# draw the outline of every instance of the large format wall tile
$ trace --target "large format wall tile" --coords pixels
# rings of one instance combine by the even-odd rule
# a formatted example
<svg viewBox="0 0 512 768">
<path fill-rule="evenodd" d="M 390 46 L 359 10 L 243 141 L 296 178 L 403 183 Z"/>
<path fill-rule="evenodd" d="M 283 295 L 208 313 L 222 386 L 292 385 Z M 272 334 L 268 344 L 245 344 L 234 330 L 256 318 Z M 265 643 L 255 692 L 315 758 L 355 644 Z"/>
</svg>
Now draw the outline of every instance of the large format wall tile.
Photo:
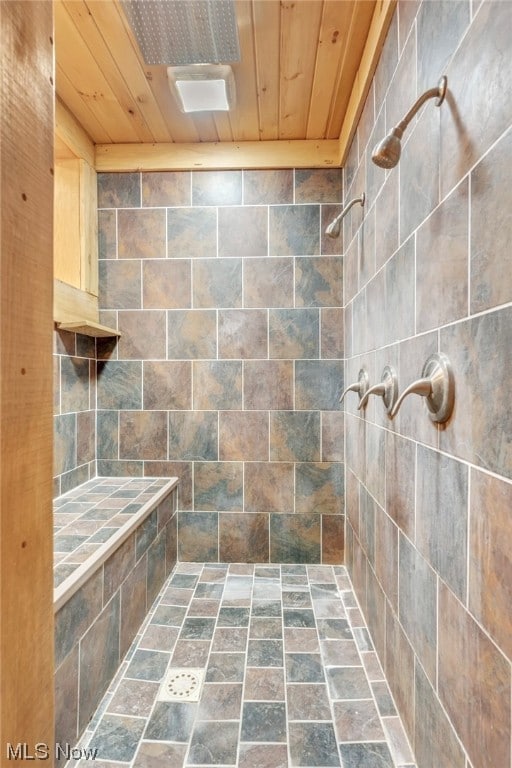
<svg viewBox="0 0 512 768">
<path fill-rule="evenodd" d="M 142 173 L 141 181 L 142 197 L 142 204 L 144 207 L 175 206 L 186 206 L 191 204 L 191 173 L 188 171 L 178 172 L 156 172 Z"/>
<path fill-rule="evenodd" d="M 215 209 L 205 208 L 172 208 L 167 211 L 167 241 L 169 258 L 182 257 L 188 258 L 209 257 L 217 257 L 217 218 Z"/>
<path fill-rule="evenodd" d="M 177 310 L 168 312 L 167 359 L 186 359 L 217 358 L 217 344 L 216 335 L 217 319 L 216 312 L 211 310 L 199 311 Z"/>
<path fill-rule="evenodd" d="M 268 412 L 252 411 L 220 411 L 219 416 L 219 443 L 220 447 L 219 456 L 220 461 L 266 461 L 269 457 L 269 421 Z"/>
<path fill-rule="evenodd" d="M 118 345 L 118 359 L 142 360 L 153 359 L 165 359 L 166 353 L 166 312 L 162 310 L 141 310 L 135 311 L 127 310 L 118 312 L 118 329 L 121 335 Z"/>
<path fill-rule="evenodd" d="M 311 359 L 319 357 L 319 309 L 272 309 L 269 315 L 269 331 L 270 345 L 269 356 L 273 358 L 298 359 L 303 358 Z"/>
<path fill-rule="evenodd" d="M 436 574 L 417 550 L 404 535 L 400 533 L 399 548 L 399 618 L 406 632 L 410 638 L 414 649 L 430 680 L 434 682 L 436 678 L 436 661 L 437 601 Z"/>
<path fill-rule="evenodd" d="M 296 306 L 313 307 L 336 307 L 342 305 L 343 297 L 343 263 L 338 257 L 312 257 L 296 258 L 295 263 L 295 284 Z"/>
<path fill-rule="evenodd" d="M 136 173 L 100 173 L 98 176 L 98 208 L 126 208 L 139 207 L 141 203 L 140 180 L 140 174 Z"/>
<path fill-rule="evenodd" d="M 194 206 L 207 205 L 215 206 L 230 205 L 238 205 L 242 203 L 242 171 L 214 171 L 212 172 L 196 172 L 192 174 L 192 201 Z"/>
<path fill-rule="evenodd" d="M 143 366 L 143 409 L 148 410 L 171 410 L 190 409 L 192 402 L 192 363 L 188 361 L 154 361 L 145 360 Z"/>
<path fill-rule="evenodd" d="M 465 768 L 466 764 L 464 754 L 456 735 L 448 722 L 432 687 L 419 664 L 416 663 L 414 673 L 415 695 L 415 707 L 417 711 L 423 713 L 421 717 L 416 718 L 414 736 L 415 754 L 420 765 L 426 768 L 437 768 L 442 765 L 449 765 L 455 768 Z M 433 734 L 436 734 L 436 738 L 432 738 Z"/>
<path fill-rule="evenodd" d="M 436 86 L 440 76 L 446 72 L 448 64 L 459 42 L 466 30 L 470 19 L 470 0 L 441 0 L 441 2 L 432 3 L 426 2 L 422 3 L 417 19 L 418 53 L 418 94 Z"/>
<path fill-rule="evenodd" d="M 318 205 L 311 205 L 289 206 L 271 206 L 269 210 L 269 255 L 274 256 L 311 255 L 319 254 L 319 216 L 320 210 Z"/>
<path fill-rule="evenodd" d="M 269 257 L 265 258 L 252 258 L 244 260 L 243 291 L 245 307 L 293 307 L 294 293 L 294 286 L 293 279 L 294 271 L 293 259 L 288 257 Z"/>
<path fill-rule="evenodd" d="M 269 513 L 290 513 L 294 506 L 294 463 L 282 462 L 250 462 L 245 466 L 244 481 L 244 503 L 246 512 Z"/>
<path fill-rule="evenodd" d="M 465 745 L 472 762 L 487 768 L 509 764 L 511 756 L 510 735 L 511 697 L 511 680 L 510 665 L 497 648 L 453 595 L 448 588 L 441 584 L 439 592 L 439 694 L 455 726 L 456 731 Z M 478 712 L 478 717 L 474 716 L 473 712 Z"/>
<path fill-rule="evenodd" d="M 463 181 L 420 227 L 417 234 L 416 273 L 416 331 L 421 332 L 446 324 L 467 316 L 468 308 L 468 241 L 469 237 L 468 190 L 468 181 Z"/>
<path fill-rule="evenodd" d="M 512 259 L 510 245 L 512 237 L 512 228 L 511 201 L 509 165 L 512 154 L 512 131 L 511 129 L 481 161 L 471 173 L 471 311 L 476 312 L 491 308 L 497 305 L 512 301 Z"/>
<path fill-rule="evenodd" d="M 343 197 L 342 184 L 342 172 L 337 168 L 332 169 L 299 169 L 295 171 L 295 203 L 326 203 L 341 202 Z"/>
<path fill-rule="evenodd" d="M 191 262 L 187 259 L 174 259 L 168 260 L 158 259 L 142 262 L 142 283 L 143 287 L 142 302 L 144 309 L 186 309 L 191 307 Z"/>
<path fill-rule="evenodd" d="M 467 581 L 467 568 L 468 488 L 468 467 L 462 463 L 418 445 L 417 460 L 416 526 L 416 544 L 419 550 L 461 601 L 465 601 Z"/>
<path fill-rule="evenodd" d="M 249 360 L 244 362 L 243 372 L 244 398 L 244 407 L 248 410 L 293 410 L 293 379 L 294 373 L 292 360 Z"/>
<path fill-rule="evenodd" d="M 118 258 L 134 259 L 155 258 L 166 258 L 166 239 L 165 234 L 166 218 L 164 209 L 134 209 L 132 210 L 119 210 L 118 215 Z"/>
<path fill-rule="evenodd" d="M 99 265 L 99 301 L 102 309 L 132 309 L 141 307 L 141 262 L 137 260 L 127 260 L 123 261 L 111 260 L 100 260 Z"/>
<path fill-rule="evenodd" d="M 512 485 L 473 469 L 471 476 L 470 544 L 469 565 L 469 608 L 476 618 L 510 658 L 512 654 L 512 615 L 510 610 L 512 583 L 512 532 L 510 524 L 510 512 L 512 508 Z"/>
<path fill-rule="evenodd" d="M 443 197 L 471 168 L 505 131 L 509 127 L 512 101 L 512 61 L 509 55 L 509 30 L 512 24 L 512 5 L 507 2 L 494 2 L 489 0 L 480 6 L 462 44 L 455 53 L 447 70 L 449 89 L 447 104 L 441 108 L 441 159 L 443 171 L 441 175 L 441 193 Z M 482 83 L 487 83 L 491 87 L 482 87 Z"/>
<path fill-rule="evenodd" d="M 244 171 L 244 188 L 243 192 L 245 205 L 265 205 L 293 203 L 294 191 L 293 170 L 264 170 Z"/>
<path fill-rule="evenodd" d="M 148 459 L 155 460 L 167 458 L 167 413 L 163 411 L 121 411 L 120 416 L 120 423 L 119 428 L 120 432 L 119 459 Z"/>
<path fill-rule="evenodd" d="M 441 331 L 441 347 L 451 360 L 456 378 L 456 397 L 455 406 L 449 429 L 441 432 L 440 439 L 441 448 L 499 474 L 512 479 L 512 402 L 508 394 L 512 373 L 512 359 L 509 352 L 512 347 L 512 308 L 505 308 L 449 327 Z"/>
<path fill-rule="evenodd" d="M 262 256 L 267 256 L 268 248 L 268 219 L 266 207 L 261 206 L 255 207 L 248 206 L 244 207 L 219 208 L 218 234 L 219 252 L 219 257 Z"/>
<path fill-rule="evenodd" d="M 226 513 L 219 515 L 219 558 L 221 562 L 267 562 L 269 558 L 269 545 L 268 514 L 254 514 L 243 512 L 245 513 Z"/>
<path fill-rule="evenodd" d="M 239 410 L 242 406 L 242 362 L 229 360 L 195 361 L 193 365 L 193 404 L 195 410 L 227 410 L 232 409 Z"/>
<path fill-rule="evenodd" d="M 241 462 L 197 462 L 195 466 L 194 481 L 194 495 L 196 510 L 242 511 L 243 501 L 243 466 Z"/>
</svg>

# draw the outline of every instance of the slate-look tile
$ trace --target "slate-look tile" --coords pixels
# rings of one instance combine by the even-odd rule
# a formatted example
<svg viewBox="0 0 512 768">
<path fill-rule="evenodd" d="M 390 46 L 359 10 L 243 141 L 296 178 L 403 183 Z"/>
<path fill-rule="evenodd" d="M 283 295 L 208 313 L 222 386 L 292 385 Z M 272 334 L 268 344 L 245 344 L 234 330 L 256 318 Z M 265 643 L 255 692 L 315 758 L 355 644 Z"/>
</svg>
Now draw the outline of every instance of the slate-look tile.
<svg viewBox="0 0 512 768">
<path fill-rule="evenodd" d="M 302 205 L 298 206 L 284 205 L 282 206 L 271 206 L 269 212 L 269 251 L 271 256 L 302 255 L 313 255 L 319 253 L 319 213 L 320 209 L 318 205 Z"/>
<path fill-rule="evenodd" d="M 134 259 L 157 258 L 166 258 L 165 242 L 166 211 L 162 209 L 141 209 L 125 210 L 118 210 L 118 258 Z"/>
<path fill-rule="evenodd" d="M 218 206 L 227 205 L 240 205 L 242 202 L 242 171 L 197 171 L 192 173 L 192 201 L 194 206 L 203 205 L 214 205 Z"/>
<path fill-rule="evenodd" d="M 284 702 L 246 702 L 243 706 L 243 710 L 241 734 L 241 741 L 247 741 L 284 742 L 286 739 L 286 715 Z"/>
<path fill-rule="evenodd" d="M 244 307 L 292 307 L 294 299 L 293 265 L 293 259 L 285 257 L 268 257 L 264 258 L 253 258 L 244 260 L 243 271 L 243 281 Z"/>
<path fill-rule="evenodd" d="M 233 208 L 225 207 L 219 208 L 219 257 L 245 257 L 266 256 L 268 247 L 268 217 L 266 208 L 262 206 L 254 207 L 247 206 Z"/>
<path fill-rule="evenodd" d="M 194 482 L 194 494 L 196 509 L 201 510 L 242 511 L 243 501 L 243 489 L 242 464 L 238 462 L 199 462 L 195 465 Z"/>
<path fill-rule="evenodd" d="M 297 258 L 295 264 L 295 294 L 297 307 L 338 307 L 343 305 L 343 266 L 341 258 L 328 256 L 306 257 Z"/>
<path fill-rule="evenodd" d="M 309 563 L 318 562 L 320 557 L 320 517 L 314 513 L 301 515 L 287 514 L 272 514 L 270 520 L 270 561 L 285 563 Z"/>
<path fill-rule="evenodd" d="M 188 742 L 191 734 L 196 713 L 197 707 L 197 703 L 173 702 L 157 702 L 154 708 L 144 733 L 144 738 L 149 740 L 160 741 Z"/>
<path fill-rule="evenodd" d="M 196 258 L 217 257 L 217 218 L 215 208 L 169 208 L 167 212 L 167 245 L 169 258 Z"/>
<path fill-rule="evenodd" d="M 192 264 L 193 288 L 192 296 L 193 300 L 193 306 L 197 309 L 242 307 L 242 260 L 238 258 L 218 258 L 216 259 L 195 259 Z"/>
<path fill-rule="evenodd" d="M 206 762 L 216 765 L 236 764 L 239 726 L 238 722 L 198 722 L 194 728 L 191 739 L 188 761 L 189 765 L 202 765 Z"/>
<path fill-rule="evenodd" d="M 167 172 L 154 172 L 142 173 L 141 178 L 142 206 L 147 207 L 155 207 L 186 206 L 191 204 L 191 175 L 189 171 L 169 171 Z"/>
<path fill-rule="evenodd" d="M 144 309 L 186 309 L 191 307 L 191 262 L 187 259 L 175 259 L 168 260 L 151 259 L 142 263 L 142 303 Z"/>
<path fill-rule="evenodd" d="M 145 720 L 138 718 L 109 714 L 105 714 L 102 719 L 94 737 L 88 745 L 90 749 L 97 749 L 97 758 L 112 761 L 130 762 L 134 756 L 145 725 Z"/>
<path fill-rule="evenodd" d="M 119 208 L 140 207 L 140 174 L 136 173 L 100 173 L 98 176 L 98 208 Z"/>
<path fill-rule="evenodd" d="M 79 732 L 83 730 L 114 676 L 120 661 L 120 596 L 116 595 L 98 616 L 80 642 L 80 673 L 79 714 Z"/>
<path fill-rule="evenodd" d="M 293 766 L 340 766 L 335 734 L 332 723 L 290 723 L 289 727 L 290 735 L 290 752 Z"/>
</svg>

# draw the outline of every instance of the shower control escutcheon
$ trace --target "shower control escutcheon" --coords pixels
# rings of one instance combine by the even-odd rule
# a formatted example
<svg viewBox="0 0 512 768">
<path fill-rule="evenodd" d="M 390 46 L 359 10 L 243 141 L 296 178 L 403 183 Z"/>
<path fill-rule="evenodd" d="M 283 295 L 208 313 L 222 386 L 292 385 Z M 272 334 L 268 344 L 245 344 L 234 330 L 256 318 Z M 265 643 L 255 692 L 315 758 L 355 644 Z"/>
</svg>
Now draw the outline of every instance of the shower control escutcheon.
<svg viewBox="0 0 512 768">
<path fill-rule="evenodd" d="M 365 407 L 371 394 L 382 397 L 387 414 L 390 415 L 398 397 L 398 379 L 395 369 L 391 366 L 386 366 L 383 370 L 380 383 L 376 384 L 369 388 L 361 399 L 357 409 L 361 409 Z"/>
<path fill-rule="evenodd" d="M 410 394 L 415 394 L 424 397 L 430 419 L 437 423 L 445 423 L 450 417 L 453 410 L 455 394 L 455 386 L 452 366 L 447 356 L 442 353 L 435 353 L 428 358 L 423 367 L 422 378 L 414 382 L 403 391 L 394 406 L 390 414 L 392 419 L 398 412 L 404 399 Z"/>
<path fill-rule="evenodd" d="M 358 381 L 348 386 L 343 392 L 340 398 L 339 402 L 341 403 L 347 394 L 349 392 L 353 391 L 359 394 L 359 399 L 363 398 L 367 391 L 369 387 L 369 379 L 366 371 L 363 367 L 359 372 L 358 377 Z"/>
</svg>

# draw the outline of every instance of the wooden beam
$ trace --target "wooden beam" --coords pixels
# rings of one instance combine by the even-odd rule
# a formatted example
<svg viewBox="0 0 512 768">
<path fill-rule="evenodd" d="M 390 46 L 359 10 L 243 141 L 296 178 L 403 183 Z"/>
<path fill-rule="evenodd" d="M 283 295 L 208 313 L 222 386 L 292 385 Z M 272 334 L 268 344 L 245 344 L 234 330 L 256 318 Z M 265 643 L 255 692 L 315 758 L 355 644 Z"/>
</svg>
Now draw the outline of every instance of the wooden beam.
<svg viewBox="0 0 512 768">
<path fill-rule="evenodd" d="M 378 0 L 373 16 L 360 64 L 354 82 L 339 138 L 339 162 L 343 167 L 369 90 L 395 9 L 398 0 Z"/>
<path fill-rule="evenodd" d="M 15 0 L 0 3 L 0 131 L 2 138 L 1 176 L 0 277 L 0 514 L 0 725 L 1 765 L 14 758 L 8 751 L 8 744 L 23 762 L 36 759 L 35 744 L 48 745 L 47 766 L 53 766 L 54 712 L 52 476 L 52 384 L 53 134 L 53 3 Z"/>
<path fill-rule="evenodd" d="M 110 144 L 96 145 L 96 158 L 95 167 L 98 172 L 179 170 L 198 169 L 251 169 L 329 167 L 338 165 L 339 145 L 337 140 L 298 140 L 296 141 L 279 141 L 179 144 Z"/>
<path fill-rule="evenodd" d="M 55 133 L 58 138 L 69 150 L 72 154 L 78 158 L 84 159 L 90 166 L 94 167 L 94 144 L 86 132 L 71 113 L 62 103 L 59 99 L 56 99 L 55 108 Z"/>
</svg>

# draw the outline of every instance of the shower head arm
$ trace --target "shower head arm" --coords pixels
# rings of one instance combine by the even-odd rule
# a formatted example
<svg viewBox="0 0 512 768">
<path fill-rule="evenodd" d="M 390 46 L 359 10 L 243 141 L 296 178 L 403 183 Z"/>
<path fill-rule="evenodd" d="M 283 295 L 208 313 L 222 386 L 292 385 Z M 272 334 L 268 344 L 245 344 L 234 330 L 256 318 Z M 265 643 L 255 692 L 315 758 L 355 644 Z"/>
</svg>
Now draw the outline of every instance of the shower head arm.
<svg viewBox="0 0 512 768">
<path fill-rule="evenodd" d="M 333 225 L 341 221 L 355 204 L 359 202 L 361 206 L 364 206 L 365 200 L 365 192 L 360 197 L 352 199 L 343 209 L 339 215 L 334 219 L 332 223 Z"/>
<path fill-rule="evenodd" d="M 417 100 L 401 121 L 394 128 L 393 133 L 401 140 L 403 133 L 413 118 L 426 101 L 432 98 L 436 98 L 436 106 L 440 106 L 442 103 L 446 94 L 447 80 L 446 76 L 442 76 L 436 88 L 432 88 L 424 92 Z"/>
</svg>

